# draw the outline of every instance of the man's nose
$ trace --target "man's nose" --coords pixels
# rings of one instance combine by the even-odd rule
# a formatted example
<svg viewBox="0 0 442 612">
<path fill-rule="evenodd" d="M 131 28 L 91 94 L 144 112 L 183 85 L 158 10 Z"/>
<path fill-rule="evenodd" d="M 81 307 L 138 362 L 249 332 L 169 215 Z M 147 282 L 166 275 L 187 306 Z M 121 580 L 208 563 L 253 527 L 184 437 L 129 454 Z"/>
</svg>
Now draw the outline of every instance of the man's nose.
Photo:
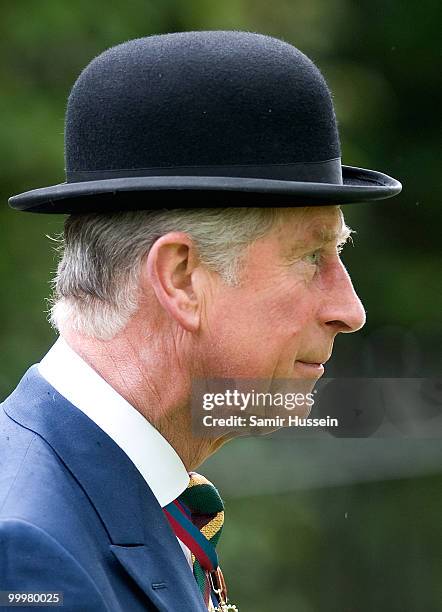
<svg viewBox="0 0 442 612">
<path fill-rule="evenodd" d="M 329 327 L 334 329 L 335 333 L 349 333 L 354 332 L 360 329 L 364 326 L 366 319 L 366 315 L 361 301 L 355 291 L 349 275 L 346 269 L 341 261 L 339 261 L 327 283 L 326 293 L 327 295 L 322 312 L 322 321 Z"/>
</svg>

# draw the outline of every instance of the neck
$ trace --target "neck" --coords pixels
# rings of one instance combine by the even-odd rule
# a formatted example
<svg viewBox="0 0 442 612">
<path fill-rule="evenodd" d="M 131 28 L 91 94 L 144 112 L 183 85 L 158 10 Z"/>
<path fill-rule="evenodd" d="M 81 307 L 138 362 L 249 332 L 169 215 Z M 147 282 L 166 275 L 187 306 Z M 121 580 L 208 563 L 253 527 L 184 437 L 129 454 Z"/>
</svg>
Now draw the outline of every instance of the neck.
<svg viewBox="0 0 442 612">
<path fill-rule="evenodd" d="M 119 334 L 110 341 L 104 341 L 89 337 L 64 329 L 62 335 L 72 349 L 109 384 L 156 428 L 176 451 L 188 471 L 193 471 L 222 445 L 223 441 L 194 437 L 192 430 L 190 403 L 191 381 L 191 372 L 182 370 L 178 362 L 192 363 L 192 358 L 173 361 L 171 350 L 162 343 L 161 347 L 156 347 L 152 336 L 152 343 L 148 346 L 138 347 L 127 333 Z"/>
</svg>

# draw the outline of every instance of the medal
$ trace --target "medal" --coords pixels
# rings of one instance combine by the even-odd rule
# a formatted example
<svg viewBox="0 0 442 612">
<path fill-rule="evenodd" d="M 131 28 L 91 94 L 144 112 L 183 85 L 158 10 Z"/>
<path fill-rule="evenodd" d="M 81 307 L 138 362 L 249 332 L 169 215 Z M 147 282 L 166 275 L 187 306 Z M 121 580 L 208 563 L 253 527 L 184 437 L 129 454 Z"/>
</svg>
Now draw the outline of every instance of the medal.
<svg viewBox="0 0 442 612">
<path fill-rule="evenodd" d="M 220 603 L 220 606 L 218 606 L 215 608 L 215 612 L 230 612 L 228 611 L 234 612 L 238 612 L 238 607 L 237 609 L 236 605 L 229 604 L 223 603 L 225 604 Z"/>
<path fill-rule="evenodd" d="M 215 612 L 239 612 L 237 606 L 229 603 L 228 604 L 227 590 L 223 574 L 219 566 L 218 566 L 216 570 L 209 573 L 209 577 L 212 590 L 215 594 L 219 601 L 219 605 L 215 608 Z"/>
</svg>

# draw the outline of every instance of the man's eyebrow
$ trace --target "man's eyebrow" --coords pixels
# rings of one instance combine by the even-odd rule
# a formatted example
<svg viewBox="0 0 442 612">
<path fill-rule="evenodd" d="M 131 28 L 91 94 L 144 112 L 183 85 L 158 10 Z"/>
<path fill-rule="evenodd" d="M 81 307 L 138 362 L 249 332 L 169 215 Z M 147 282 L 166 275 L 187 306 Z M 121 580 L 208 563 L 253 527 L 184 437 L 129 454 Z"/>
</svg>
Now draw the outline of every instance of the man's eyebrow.
<svg viewBox="0 0 442 612">
<path fill-rule="evenodd" d="M 343 246 L 351 236 L 354 231 L 343 222 L 338 229 L 323 226 L 312 228 L 307 239 L 299 239 L 292 243 L 283 254 L 283 257 L 290 262 L 298 257 L 302 253 L 307 251 L 307 250 L 318 249 L 329 244 L 333 244 L 339 247 Z"/>
<path fill-rule="evenodd" d="M 318 242 L 322 244 L 326 244 L 333 243 L 339 245 L 345 244 L 350 237 L 353 232 L 353 230 L 344 223 L 342 223 L 341 227 L 337 230 L 326 227 L 316 228 L 312 231 L 312 238 Z"/>
</svg>

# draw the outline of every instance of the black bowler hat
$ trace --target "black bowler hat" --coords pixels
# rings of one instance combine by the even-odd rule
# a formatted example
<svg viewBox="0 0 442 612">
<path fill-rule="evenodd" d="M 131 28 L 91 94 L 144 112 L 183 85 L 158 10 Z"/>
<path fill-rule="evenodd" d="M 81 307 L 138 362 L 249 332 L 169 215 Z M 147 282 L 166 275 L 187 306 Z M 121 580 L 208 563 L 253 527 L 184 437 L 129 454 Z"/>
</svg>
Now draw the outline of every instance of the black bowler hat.
<svg viewBox="0 0 442 612">
<path fill-rule="evenodd" d="M 285 206 L 341 204 L 389 198 L 399 193 L 402 187 L 398 181 L 380 172 L 341 165 L 339 136 L 330 92 L 320 72 L 310 59 L 290 44 L 261 34 L 236 31 L 196 31 L 153 36 L 130 41 L 109 49 L 96 58 L 84 69 L 73 88 L 68 101 L 65 134 L 66 182 L 16 195 L 8 200 L 13 208 L 35 212 L 68 213 L 135 209 L 225 206 Z"/>
</svg>

